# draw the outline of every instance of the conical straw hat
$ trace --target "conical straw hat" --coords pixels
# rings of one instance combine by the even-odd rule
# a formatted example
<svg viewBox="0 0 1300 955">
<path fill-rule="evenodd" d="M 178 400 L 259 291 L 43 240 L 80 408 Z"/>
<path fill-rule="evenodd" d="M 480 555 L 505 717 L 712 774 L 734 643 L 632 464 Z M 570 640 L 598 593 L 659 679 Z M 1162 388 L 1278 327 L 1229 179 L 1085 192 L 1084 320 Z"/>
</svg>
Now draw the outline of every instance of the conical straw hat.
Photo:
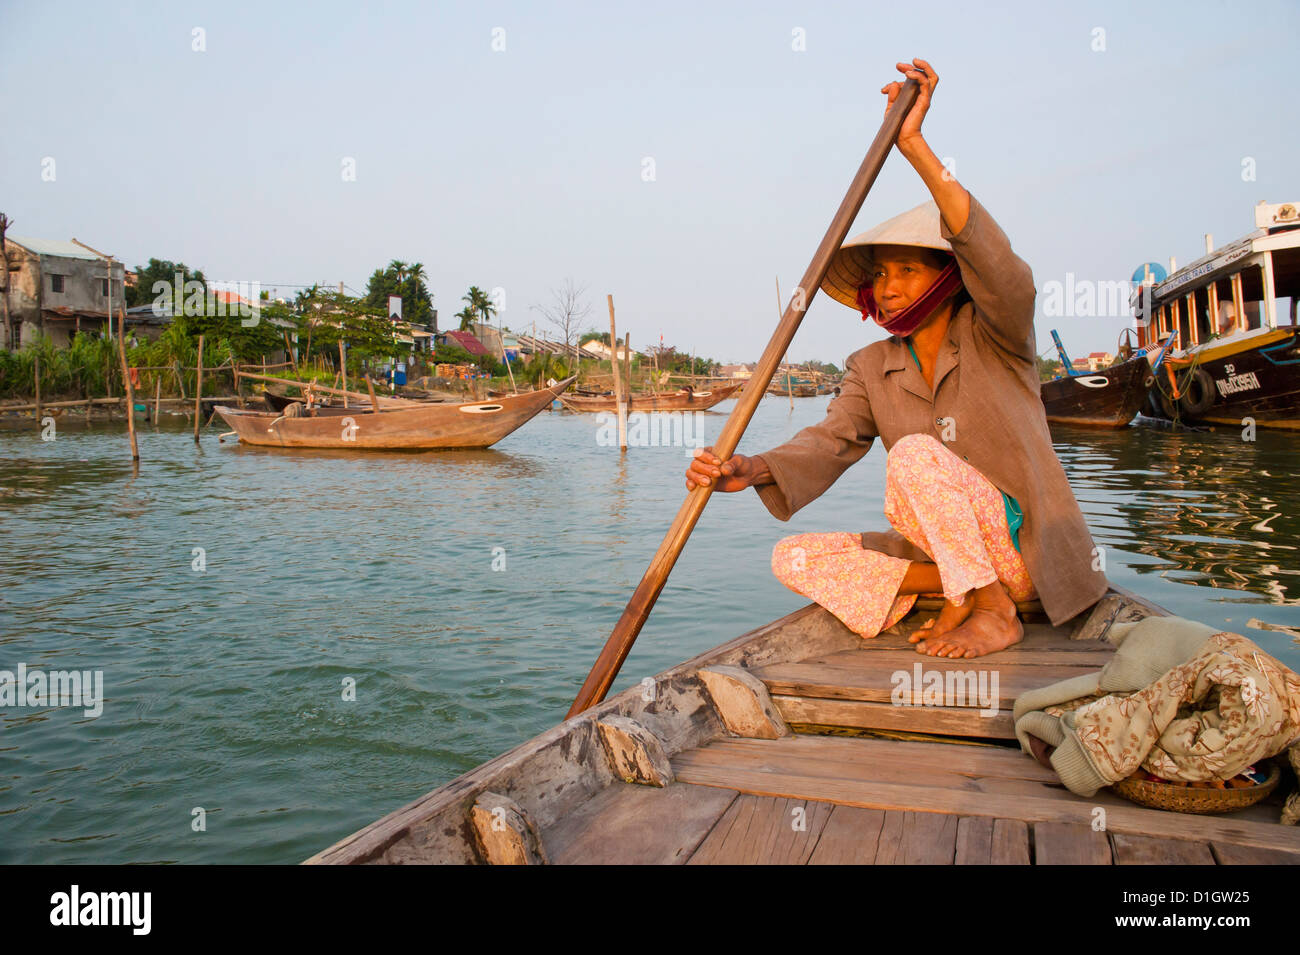
<svg viewBox="0 0 1300 955">
<path fill-rule="evenodd" d="M 821 287 L 824 292 L 841 303 L 858 310 L 858 290 L 870 277 L 872 270 L 872 253 L 875 246 L 884 245 L 914 246 L 951 252 L 953 247 L 941 237 L 939 208 L 932 200 L 920 205 L 846 241 L 833 258 Z"/>
</svg>

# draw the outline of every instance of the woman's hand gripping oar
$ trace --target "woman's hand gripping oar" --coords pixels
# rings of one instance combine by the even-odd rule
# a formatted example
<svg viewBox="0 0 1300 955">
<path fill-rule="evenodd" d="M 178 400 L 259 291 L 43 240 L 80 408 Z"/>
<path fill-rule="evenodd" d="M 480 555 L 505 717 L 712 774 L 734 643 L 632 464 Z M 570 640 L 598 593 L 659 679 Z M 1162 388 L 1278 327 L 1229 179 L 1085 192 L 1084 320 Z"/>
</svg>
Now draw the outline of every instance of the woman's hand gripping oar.
<svg viewBox="0 0 1300 955">
<path fill-rule="evenodd" d="M 894 144 L 903 122 L 918 96 L 919 84 L 909 77 L 893 102 L 863 161 L 762 356 L 754 374 L 746 384 L 711 453 L 721 461 L 729 461 L 790 344 L 807 309 L 825 277 L 831 260 L 845 239 L 849 229 Z M 571 717 L 602 701 L 612 684 L 651 611 L 712 492 L 712 482 L 690 491 L 566 716 Z"/>
</svg>

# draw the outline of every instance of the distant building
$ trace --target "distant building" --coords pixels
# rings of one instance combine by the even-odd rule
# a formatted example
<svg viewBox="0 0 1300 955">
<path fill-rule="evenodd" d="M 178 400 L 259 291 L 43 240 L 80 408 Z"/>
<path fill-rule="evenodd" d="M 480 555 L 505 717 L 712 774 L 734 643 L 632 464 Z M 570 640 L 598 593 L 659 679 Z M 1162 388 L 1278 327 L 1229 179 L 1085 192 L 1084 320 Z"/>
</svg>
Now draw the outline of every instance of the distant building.
<svg viewBox="0 0 1300 955">
<path fill-rule="evenodd" d="M 571 343 L 566 347 L 564 342 L 550 340 L 544 337 L 535 337 L 521 333 L 518 337 L 520 347 L 525 355 L 544 354 L 561 355 L 568 359 L 590 357 L 576 345 Z"/>
<path fill-rule="evenodd" d="M 74 332 L 84 329 L 99 331 L 118 307 L 124 305 L 124 265 L 114 261 L 111 288 L 104 258 L 73 242 L 6 236 L 8 288 L 7 303 L 8 328 L 3 329 L 4 346 L 15 349 L 43 334 L 52 338 L 56 346 L 66 347 Z"/>
<path fill-rule="evenodd" d="M 749 379 L 753 374 L 756 367 L 752 364 L 745 364 L 732 364 L 720 366 L 717 373 L 719 377 L 735 379 Z"/>
<path fill-rule="evenodd" d="M 1095 372 L 1109 367 L 1115 356 L 1106 352 L 1092 352 L 1087 357 L 1086 362 L 1089 371 Z"/>
<path fill-rule="evenodd" d="M 471 333 L 466 331 L 449 330 L 441 336 L 448 345 L 461 348 L 473 356 L 477 356 L 489 354 L 488 350 L 480 340 Z"/>
<path fill-rule="evenodd" d="M 610 354 L 610 346 L 599 339 L 594 339 L 582 345 L 581 350 L 586 353 L 586 357 L 592 357 L 601 360 L 609 360 Z M 623 362 L 627 354 L 626 346 L 620 344 L 617 351 L 618 359 Z M 631 351 L 633 357 L 638 357 L 639 353 L 635 350 Z"/>
</svg>

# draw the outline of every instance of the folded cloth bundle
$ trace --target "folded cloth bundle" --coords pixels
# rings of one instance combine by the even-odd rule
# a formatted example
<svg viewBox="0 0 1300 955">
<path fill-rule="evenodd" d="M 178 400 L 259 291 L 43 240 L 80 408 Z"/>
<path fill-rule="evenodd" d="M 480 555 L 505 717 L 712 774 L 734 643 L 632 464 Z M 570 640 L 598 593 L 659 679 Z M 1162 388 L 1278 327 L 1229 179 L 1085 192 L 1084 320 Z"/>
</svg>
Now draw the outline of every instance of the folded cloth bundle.
<svg viewBox="0 0 1300 955">
<path fill-rule="evenodd" d="M 1055 747 L 1050 761 L 1064 784 L 1077 795 L 1088 796 L 1143 769 L 1165 779 L 1186 782 L 1231 778 L 1257 761 L 1276 755 L 1300 741 L 1300 677 L 1242 636 L 1177 617 L 1148 617 L 1136 623 L 1113 624 L 1108 637 L 1119 649 L 1102 670 L 1025 693 L 1016 700 L 1013 711 L 1016 735 L 1027 754 L 1031 735 Z"/>
</svg>

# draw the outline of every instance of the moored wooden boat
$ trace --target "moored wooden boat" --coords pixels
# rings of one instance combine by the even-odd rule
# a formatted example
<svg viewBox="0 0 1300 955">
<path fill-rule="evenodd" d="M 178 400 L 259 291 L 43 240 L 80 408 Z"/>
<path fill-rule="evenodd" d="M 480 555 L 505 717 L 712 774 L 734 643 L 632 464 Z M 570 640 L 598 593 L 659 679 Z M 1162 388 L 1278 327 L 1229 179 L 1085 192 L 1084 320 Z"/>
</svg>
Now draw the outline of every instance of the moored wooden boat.
<svg viewBox="0 0 1300 955">
<path fill-rule="evenodd" d="M 1040 383 L 1040 394 L 1049 422 L 1096 428 L 1122 428 L 1130 423 L 1145 403 L 1154 379 L 1150 365 L 1145 356 L 1136 356 L 1092 374 L 1063 376 Z"/>
<path fill-rule="evenodd" d="M 1136 331 L 1140 347 L 1175 334 L 1177 344 L 1158 373 L 1146 411 L 1152 417 L 1240 426 L 1247 420 L 1259 427 L 1300 430 L 1300 314 L 1300 202 L 1273 204 L 1261 203 L 1254 208 L 1256 231 L 1215 250 L 1208 235 L 1205 255 L 1169 275 L 1149 275 L 1131 298 L 1138 316 Z"/>
<path fill-rule="evenodd" d="M 923 600 L 903 622 L 873 640 L 862 640 L 814 604 L 631 687 L 360 830 L 307 860 L 314 864 L 411 863 L 805 863 L 1300 862 L 1300 830 L 1279 825 L 1276 805 L 1262 804 L 1226 817 L 1192 816 L 1139 807 L 1105 790 L 1086 800 L 1075 796 L 1014 744 L 1010 711 L 1016 695 L 1105 665 L 1115 650 L 1106 638 L 1111 625 L 1168 611 L 1114 586 L 1094 607 L 1062 627 L 1050 627 L 1036 605 L 1022 606 L 1026 639 L 1008 650 L 973 660 L 941 660 L 916 653 L 905 636 L 935 610 Z M 894 705 L 898 674 L 915 671 L 995 672 L 1000 677 L 985 703 L 950 706 Z M 1107 814 L 1103 832 L 1093 828 L 1098 806 Z"/>
<path fill-rule="evenodd" d="M 819 385 L 809 382 L 794 382 L 787 387 L 783 380 L 777 379 L 769 387 L 767 393 L 781 397 L 814 397 L 821 393 Z"/>
<path fill-rule="evenodd" d="M 343 449 L 348 450 L 410 450 L 486 448 L 507 436 L 543 410 L 571 384 L 571 378 L 553 387 L 532 393 L 477 402 L 447 403 L 409 403 L 376 413 L 353 409 L 311 417 L 241 410 L 220 405 L 216 410 L 243 443 L 257 446 Z"/>
<path fill-rule="evenodd" d="M 629 397 L 628 412 L 671 411 L 704 411 L 735 395 L 743 383 L 732 385 L 725 385 L 699 391 L 684 389 L 672 393 L 656 394 L 634 394 Z M 565 407 L 575 411 L 588 412 L 617 411 L 616 398 L 611 394 L 598 396 L 574 395 L 566 396 L 561 399 Z"/>
</svg>

